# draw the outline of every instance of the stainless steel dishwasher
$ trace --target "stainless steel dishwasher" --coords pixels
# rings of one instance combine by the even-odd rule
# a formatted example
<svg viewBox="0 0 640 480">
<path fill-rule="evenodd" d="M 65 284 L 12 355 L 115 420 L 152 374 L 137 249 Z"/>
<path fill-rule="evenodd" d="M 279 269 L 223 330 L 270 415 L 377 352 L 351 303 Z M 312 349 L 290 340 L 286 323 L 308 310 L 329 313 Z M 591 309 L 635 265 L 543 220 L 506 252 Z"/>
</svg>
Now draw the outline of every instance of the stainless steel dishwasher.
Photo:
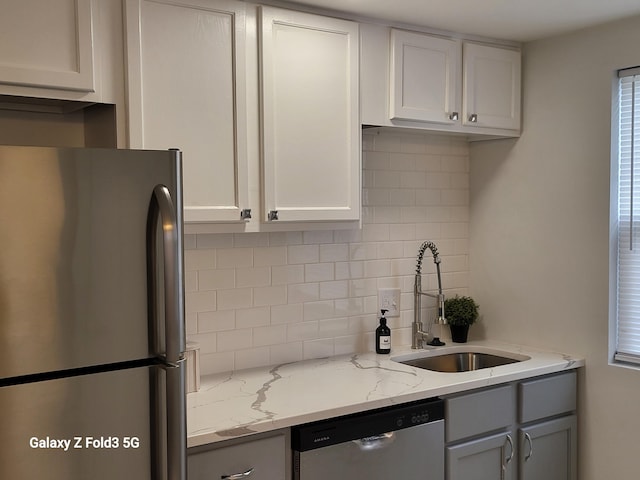
<svg viewBox="0 0 640 480">
<path fill-rule="evenodd" d="M 444 480 L 444 401 L 434 398 L 370 411 L 297 426 L 292 429 L 292 440 L 294 468 L 294 480 L 353 480 L 357 479 L 378 480 L 403 479 L 412 480 Z"/>
</svg>

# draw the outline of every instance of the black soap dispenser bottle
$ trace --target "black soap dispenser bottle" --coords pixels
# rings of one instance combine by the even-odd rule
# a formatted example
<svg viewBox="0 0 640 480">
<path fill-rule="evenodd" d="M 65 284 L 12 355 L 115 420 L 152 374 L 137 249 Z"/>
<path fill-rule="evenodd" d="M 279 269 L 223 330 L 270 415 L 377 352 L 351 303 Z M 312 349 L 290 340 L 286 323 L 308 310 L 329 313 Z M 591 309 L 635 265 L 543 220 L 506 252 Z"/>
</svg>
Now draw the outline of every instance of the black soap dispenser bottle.
<svg viewBox="0 0 640 480">
<path fill-rule="evenodd" d="M 391 350 L 391 331 L 387 324 L 387 320 L 384 315 L 389 310 L 383 309 L 381 311 L 380 325 L 376 328 L 376 352 L 379 354 L 389 354 Z"/>
</svg>

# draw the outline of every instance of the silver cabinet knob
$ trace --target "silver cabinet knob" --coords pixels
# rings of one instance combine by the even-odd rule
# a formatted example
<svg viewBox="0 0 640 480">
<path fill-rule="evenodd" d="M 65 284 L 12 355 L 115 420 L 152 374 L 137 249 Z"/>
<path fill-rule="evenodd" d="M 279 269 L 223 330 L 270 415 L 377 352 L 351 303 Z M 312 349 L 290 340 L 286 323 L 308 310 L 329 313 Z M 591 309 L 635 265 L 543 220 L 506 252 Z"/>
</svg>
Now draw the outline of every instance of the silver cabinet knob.
<svg viewBox="0 0 640 480">
<path fill-rule="evenodd" d="M 242 211 L 241 209 L 240 218 L 243 220 L 248 220 L 252 218 L 251 215 L 251 209 L 243 209 Z"/>
<path fill-rule="evenodd" d="M 477 123 L 478 118 L 477 114 L 474 113 L 469 116 L 469 121 L 472 123 Z"/>
<path fill-rule="evenodd" d="M 449 119 L 453 121 L 457 121 L 459 118 L 459 113 L 457 112 L 453 112 L 449 115 Z"/>
<path fill-rule="evenodd" d="M 279 220 L 278 219 L 278 211 L 276 210 L 271 210 L 270 212 L 269 210 L 267 217 L 269 221 Z"/>
</svg>

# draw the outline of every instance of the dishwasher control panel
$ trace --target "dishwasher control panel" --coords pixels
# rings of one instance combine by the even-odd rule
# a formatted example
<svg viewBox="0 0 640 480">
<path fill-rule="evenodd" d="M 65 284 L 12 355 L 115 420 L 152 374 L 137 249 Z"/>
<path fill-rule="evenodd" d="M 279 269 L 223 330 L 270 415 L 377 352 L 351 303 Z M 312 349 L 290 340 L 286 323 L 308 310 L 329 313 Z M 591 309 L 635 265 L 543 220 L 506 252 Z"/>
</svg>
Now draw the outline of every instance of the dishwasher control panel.
<svg viewBox="0 0 640 480">
<path fill-rule="evenodd" d="M 370 437 L 444 419 L 444 401 L 438 398 L 433 398 L 424 400 L 377 409 L 297 426 L 292 429 L 292 444 L 293 450 L 301 452 L 359 439 Z"/>
</svg>

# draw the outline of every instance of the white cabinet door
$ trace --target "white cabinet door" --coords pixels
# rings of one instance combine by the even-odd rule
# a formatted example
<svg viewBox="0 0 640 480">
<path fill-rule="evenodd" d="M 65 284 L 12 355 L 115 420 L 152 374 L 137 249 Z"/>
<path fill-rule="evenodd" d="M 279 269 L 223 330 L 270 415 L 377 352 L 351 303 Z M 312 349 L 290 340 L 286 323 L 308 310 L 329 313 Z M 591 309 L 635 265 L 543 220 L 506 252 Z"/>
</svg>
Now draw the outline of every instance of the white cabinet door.
<svg viewBox="0 0 640 480">
<path fill-rule="evenodd" d="M 463 124 L 484 127 L 519 130 L 520 126 L 521 58 L 519 51 L 498 47 L 468 43 L 464 43 L 464 63 Z"/>
<path fill-rule="evenodd" d="M 19 86 L 28 86 L 88 92 L 95 92 L 93 67 L 94 59 L 94 49 L 92 27 L 92 11 L 91 0 L 10 0 L 3 2 L 0 15 L 0 84 Z"/>
<path fill-rule="evenodd" d="M 458 122 L 461 86 L 460 81 L 461 48 L 458 40 L 438 37 L 392 29 L 391 34 L 390 110 L 390 119 L 413 120 L 452 124 Z"/>
<path fill-rule="evenodd" d="M 358 25 L 353 22 L 261 6 L 260 28 L 261 64 L 262 134 L 264 219 L 287 221 L 330 221 L 359 219 L 360 201 L 360 143 L 358 73 L 358 58 L 359 42 Z"/>
<path fill-rule="evenodd" d="M 247 207 L 248 187 L 246 144 L 245 69 L 245 3 L 228 0 L 162 0 L 127 0 L 127 27 L 129 138 L 131 148 L 160 149 L 177 148 L 183 151 L 185 222 L 241 222 L 241 211 Z"/>
</svg>

